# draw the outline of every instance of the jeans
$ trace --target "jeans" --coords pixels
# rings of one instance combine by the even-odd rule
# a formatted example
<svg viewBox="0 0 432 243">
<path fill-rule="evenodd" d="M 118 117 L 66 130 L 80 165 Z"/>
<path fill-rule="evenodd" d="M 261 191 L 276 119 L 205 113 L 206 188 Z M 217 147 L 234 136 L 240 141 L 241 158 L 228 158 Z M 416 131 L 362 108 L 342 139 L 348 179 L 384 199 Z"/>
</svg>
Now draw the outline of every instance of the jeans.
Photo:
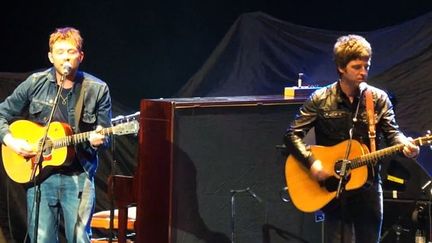
<svg viewBox="0 0 432 243">
<path fill-rule="evenodd" d="M 79 174 L 71 175 L 53 174 L 40 184 L 41 198 L 39 212 L 39 216 L 37 238 L 37 243 L 48 243 L 59 242 L 58 234 L 61 215 L 63 216 L 66 239 L 68 243 L 90 242 L 91 234 L 90 221 L 94 209 L 95 197 L 95 192 L 93 179 L 89 179 L 86 173 L 83 172 Z M 28 232 L 32 243 L 34 241 L 35 213 L 36 209 L 34 203 L 35 187 L 31 187 L 27 191 Z"/>
</svg>

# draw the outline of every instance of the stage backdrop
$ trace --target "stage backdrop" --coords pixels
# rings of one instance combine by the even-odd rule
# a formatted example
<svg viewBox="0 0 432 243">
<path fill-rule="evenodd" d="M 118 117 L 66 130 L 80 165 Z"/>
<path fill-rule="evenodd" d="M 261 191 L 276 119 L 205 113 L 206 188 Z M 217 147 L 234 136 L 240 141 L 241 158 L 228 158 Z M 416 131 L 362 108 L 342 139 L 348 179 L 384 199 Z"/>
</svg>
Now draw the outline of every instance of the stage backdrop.
<svg viewBox="0 0 432 243">
<path fill-rule="evenodd" d="M 208 59 L 175 96 L 175 97 L 261 95 L 282 94 L 283 87 L 295 85 L 299 72 L 304 73 L 304 85 L 324 85 L 336 80 L 336 73 L 332 60 L 332 46 L 338 36 L 352 32 L 330 31 L 296 25 L 279 20 L 260 12 L 243 14 L 232 26 Z M 392 95 L 398 122 L 406 133 L 414 137 L 422 135 L 432 127 L 432 118 L 428 110 L 432 101 L 432 86 L 430 70 L 432 70 L 432 12 L 404 23 L 368 32 L 355 33 L 365 36 L 371 43 L 374 51 L 370 76 L 370 83 L 386 90 Z M 132 175 L 136 165 L 137 139 L 131 136 L 115 138 L 115 146 L 101 154 L 102 160 L 96 177 L 97 195 L 96 210 L 109 209 L 109 203 L 106 194 L 106 179 L 113 169 L 118 173 Z M 13 234 L 17 241 L 21 241 L 25 233 L 25 203 L 24 190 L 18 185 L 10 183 L 6 175 L 1 170 L 0 223 L 3 227 L 8 235 Z M 28 74 L 19 74 L 0 73 L 0 101 Z M 114 116 L 129 114 L 136 111 L 118 104 L 121 99 L 127 99 L 127 95 L 123 97 L 114 97 Z M 423 148 L 418 160 L 430 174 L 432 166 L 430 162 L 432 157 L 428 148 Z"/>
<path fill-rule="evenodd" d="M 369 83 L 385 90 L 392 96 L 394 102 L 397 120 L 403 131 L 414 137 L 422 135 L 428 130 L 432 128 L 432 118 L 428 110 L 432 101 L 432 34 L 432 12 L 401 24 L 366 32 L 333 31 L 311 28 L 297 25 L 279 20 L 261 12 L 242 14 L 233 25 L 203 65 L 178 92 L 176 96 L 181 97 L 205 96 L 256 95 L 281 94 L 284 87 L 296 85 L 298 73 L 304 73 L 303 84 L 324 86 L 338 79 L 332 56 L 333 45 L 339 35 L 358 34 L 365 36 L 370 42 L 373 49 L 373 53 L 369 78 Z M 428 171 L 432 171 L 431 152 L 424 148 L 419 160 Z"/>
</svg>

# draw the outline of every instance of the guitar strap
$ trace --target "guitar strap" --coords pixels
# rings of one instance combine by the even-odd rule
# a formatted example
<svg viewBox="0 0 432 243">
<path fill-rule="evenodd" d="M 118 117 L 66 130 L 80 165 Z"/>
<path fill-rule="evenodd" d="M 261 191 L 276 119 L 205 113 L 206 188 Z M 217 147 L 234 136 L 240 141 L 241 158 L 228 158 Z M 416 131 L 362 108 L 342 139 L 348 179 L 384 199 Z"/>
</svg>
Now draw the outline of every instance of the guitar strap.
<svg viewBox="0 0 432 243">
<path fill-rule="evenodd" d="M 75 124 L 76 132 L 79 131 L 79 123 L 81 116 L 83 106 L 83 102 L 84 96 L 87 86 L 87 81 L 85 80 L 83 80 L 81 84 L 81 86 L 77 86 L 78 91 L 79 93 L 79 97 L 75 105 Z"/>
<path fill-rule="evenodd" d="M 366 108 L 368 121 L 368 125 L 369 129 L 368 130 L 368 134 L 370 141 L 370 148 L 371 152 L 377 151 L 376 150 L 376 144 L 375 140 L 376 136 L 375 126 L 375 122 L 374 107 L 372 93 L 370 89 L 366 89 L 365 92 L 366 104 Z"/>
</svg>

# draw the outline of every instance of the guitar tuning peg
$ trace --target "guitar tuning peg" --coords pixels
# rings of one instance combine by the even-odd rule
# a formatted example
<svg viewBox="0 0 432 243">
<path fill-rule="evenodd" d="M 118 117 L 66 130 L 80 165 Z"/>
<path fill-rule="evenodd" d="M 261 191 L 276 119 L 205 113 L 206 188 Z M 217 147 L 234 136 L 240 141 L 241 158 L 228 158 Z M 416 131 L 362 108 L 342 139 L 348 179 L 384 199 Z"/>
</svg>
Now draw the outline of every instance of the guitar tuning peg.
<svg viewBox="0 0 432 243">
<path fill-rule="evenodd" d="M 427 130 L 426 132 L 427 136 L 431 136 L 431 130 Z M 431 142 L 432 141 L 428 140 L 428 144 L 431 144 Z M 432 145 L 431 145 L 429 147 L 432 151 Z"/>
</svg>

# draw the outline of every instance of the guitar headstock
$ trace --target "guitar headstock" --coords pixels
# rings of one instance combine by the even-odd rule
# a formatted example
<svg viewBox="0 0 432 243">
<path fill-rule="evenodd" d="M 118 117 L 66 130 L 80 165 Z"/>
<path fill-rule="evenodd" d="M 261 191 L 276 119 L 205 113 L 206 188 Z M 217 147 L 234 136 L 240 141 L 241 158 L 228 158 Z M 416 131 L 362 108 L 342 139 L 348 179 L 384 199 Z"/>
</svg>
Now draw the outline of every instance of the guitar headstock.
<svg viewBox="0 0 432 243">
<path fill-rule="evenodd" d="M 420 137 L 414 140 L 418 146 L 429 146 L 427 145 L 431 146 L 432 144 L 432 134 L 430 130 L 427 130 L 426 135 L 422 137 Z"/>
<path fill-rule="evenodd" d="M 139 127 L 139 122 L 136 120 L 132 120 L 124 123 L 120 123 L 112 127 L 112 133 L 116 135 L 136 134 L 138 133 Z"/>
</svg>

